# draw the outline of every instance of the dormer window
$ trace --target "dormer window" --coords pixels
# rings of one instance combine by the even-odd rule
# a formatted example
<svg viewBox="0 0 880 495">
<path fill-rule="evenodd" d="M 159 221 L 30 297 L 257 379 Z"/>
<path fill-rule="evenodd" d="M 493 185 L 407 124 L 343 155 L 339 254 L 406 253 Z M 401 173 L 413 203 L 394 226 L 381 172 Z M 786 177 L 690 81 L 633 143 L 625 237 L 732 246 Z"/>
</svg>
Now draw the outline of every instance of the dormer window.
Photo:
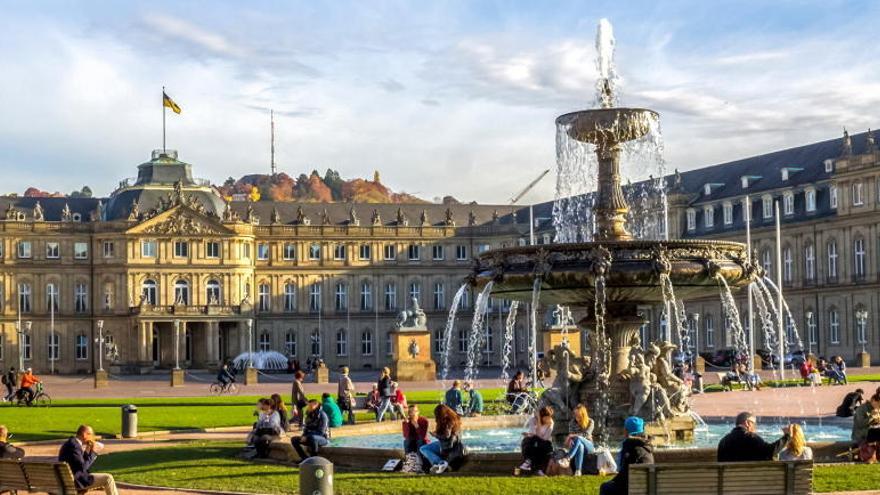
<svg viewBox="0 0 880 495">
<path fill-rule="evenodd" d="M 805 208 L 807 212 L 814 212 L 816 209 L 816 191 L 813 187 L 809 187 L 804 191 L 805 197 Z"/>
<path fill-rule="evenodd" d="M 742 189 L 746 189 L 750 187 L 754 183 L 762 178 L 762 176 L 749 175 L 741 176 L 741 183 Z"/>
<path fill-rule="evenodd" d="M 749 178 L 746 176 L 742 176 L 741 179 L 741 186 L 743 189 L 747 189 L 749 186 Z"/>
<path fill-rule="evenodd" d="M 723 219 L 724 225 L 731 225 L 733 222 L 733 206 L 731 202 L 725 202 L 723 205 Z"/>
<path fill-rule="evenodd" d="M 781 169 L 782 181 L 788 181 L 791 175 L 798 172 L 803 170 L 803 168 L 795 167 L 785 167 Z"/>
<path fill-rule="evenodd" d="M 773 219 L 773 199 L 771 195 L 763 195 L 762 198 L 762 211 L 764 219 Z"/>
<path fill-rule="evenodd" d="M 724 186 L 724 184 L 722 183 L 708 183 L 704 184 L 704 196 L 708 196 L 712 194 L 713 189 L 717 189 Z"/>
<path fill-rule="evenodd" d="M 714 228 L 714 206 L 710 205 L 706 205 L 708 206 L 704 206 L 704 224 L 707 229 Z"/>
<path fill-rule="evenodd" d="M 787 181 L 789 178 L 789 173 L 787 168 L 783 168 L 781 171 L 782 179 L 782 181 Z"/>
<path fill-rule="evenodd" d="M 786 191 L 783 196 L 783 207 L 785 215 L 794 215 L 794 194 L 790 191 Z"/>
<path fill-rule="evenodd" d="M 687 224 L 687 231 L 694 231 L 696 227 L 696 211 L 690 207 L 686 212 Z"/>
<path fill-rule="evenodd" d="M 833 172 L 834 169 L 833 164 L 833 160 L 831 159 L 824 160 L 825 173 L 829 173 Z"/>
</svg>

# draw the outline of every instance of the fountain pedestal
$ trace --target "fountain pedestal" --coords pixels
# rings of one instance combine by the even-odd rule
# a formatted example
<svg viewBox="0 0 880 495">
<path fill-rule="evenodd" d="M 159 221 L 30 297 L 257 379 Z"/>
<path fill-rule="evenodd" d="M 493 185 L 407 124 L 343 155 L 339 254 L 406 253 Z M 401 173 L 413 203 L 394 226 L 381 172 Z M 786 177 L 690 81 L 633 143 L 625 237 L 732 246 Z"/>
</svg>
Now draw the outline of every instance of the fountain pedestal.
<svg viewBox="0 0 880 495">
<path fill-rule="evenodd" d="M 756 371 L 760 371 L 762 369 L 763 365 L 763 361 L 762 357 L 758 354 L 756 353 L 753 357 L 753 367 L 752 369 Z"/>
<path fill-rule="evenodd" d="M 704 374 L 706 370 L 706 363 L 705 359 L 701 356 L 697 356 L 695 360 L 695 370 L 697 373 Z"/>
<path fill-rule="evenodd" d="M 871 358 L 870 353 L 866 352 L 867 351 L 863 351 L 857 354 L 857 359 L 859 366 L 863 368 L 867 368 L 871 367 Z"/>
<path fill-rule="evenodd" d="M 542 338 L 543 349 L 545 353 L 551 349 L 563 344 L 565 342 L 571 354 L 578 357 L 582 355 L 580 330 L 577 326 L 571 325 L 559 326 L 555 325 L 553 326 L 545 327 Z"/>
<path fill-rule="evenodd" d="M 390 333 L 393 344 L 394 357 L 392 363 L 392 378 L 397 381 L 432 381 L 436 379 L 436 364 L 431 357 L 431 333 L 426 329 L 407 329 L 398 329 Z"/>
</svg>

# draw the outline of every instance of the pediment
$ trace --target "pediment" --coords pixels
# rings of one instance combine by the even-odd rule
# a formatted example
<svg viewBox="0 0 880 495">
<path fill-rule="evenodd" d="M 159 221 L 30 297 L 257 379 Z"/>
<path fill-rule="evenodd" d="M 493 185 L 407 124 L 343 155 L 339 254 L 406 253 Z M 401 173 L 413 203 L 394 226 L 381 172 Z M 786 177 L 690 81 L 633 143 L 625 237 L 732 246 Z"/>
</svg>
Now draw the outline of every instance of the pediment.
<svg viewBox="0 0 880 495">
<path fill-rule="evenodd" d="M 232 235 L 232 232 L 214 219 L 185 206 L 179 205 L 128 229 L 127 233 L 140 234 L 174 235 L 187 236 L 210 235 Z"/>
</svg>

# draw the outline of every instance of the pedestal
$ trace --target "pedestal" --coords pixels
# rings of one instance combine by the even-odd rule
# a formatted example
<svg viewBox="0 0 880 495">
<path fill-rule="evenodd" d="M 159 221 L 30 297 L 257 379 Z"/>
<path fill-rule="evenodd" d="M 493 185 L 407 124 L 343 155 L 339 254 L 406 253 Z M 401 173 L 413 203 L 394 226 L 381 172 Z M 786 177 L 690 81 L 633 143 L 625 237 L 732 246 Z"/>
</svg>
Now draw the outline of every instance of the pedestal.
<svg viewBox="0 0 880 495">
<path fill-rule="evenodd" d="M 706 364 L 705 359 L 701 356 L 697 356 L 695 360 L 695 371 L 698 373 L 704 374 L 705 372 Z"/>
<path fill-rule="evenodd" d="M 864 351 L 857 354 L 857 359 L 859 366 L 863 368 L 867 368 L 871 367 L 871 355 L 867 352 Z"/>
<path fill-rule="evenodd" d="M 244 374 L 244 385 L 256 385 L 258 382 L 258 373 L 256 368 L 252 367 L 246 367 Z"/>
<path fill-rule="evenodd" d="M 109 373 L 105 370 L 96 370 L 94 377 L 94 388 L 98 389 L 99 388 L 105 388 L 109 387 Z"/>
<path fill-rule="evenodd" d="M 172 369 L 170 383 L 171 387 L 180 387 L 185 384 L 184 369 Z"/>
<path fill-rule="evenodd" d="M 316 368 L 314 372 L 315 378 L 315 383 L 320 384 L 324 384 L 329 383 L 329 369 L 326 365 L 322 363 Z"/>
<path fill-rule="evenodd" d="M 390 334 L 393 344 L 394 356 L 392 362 L 392 378 L 397 381 L 432 381 L 436 379 L 436 364 L 431 357 L 431 333 L 426 329 L 408 329 L 395 331 Z"/>
<path fill-rule="evenodd" d="M 578 357 L 582 355 L 580 332 L 577 326 L 554 326 L 546 328 L 542 334 L 542 339 L 543 349 L 545 353 L 559 345 L 566 341 L 571 354 Z"/>
<path fill-rule="evenodd" d="M 756 353 L 753 357 L 753 368 L 755 371 L 759 371 L 762 369 L 763 365 L 763 361 L 762 357 L 758 354 Z"/>
</svg>

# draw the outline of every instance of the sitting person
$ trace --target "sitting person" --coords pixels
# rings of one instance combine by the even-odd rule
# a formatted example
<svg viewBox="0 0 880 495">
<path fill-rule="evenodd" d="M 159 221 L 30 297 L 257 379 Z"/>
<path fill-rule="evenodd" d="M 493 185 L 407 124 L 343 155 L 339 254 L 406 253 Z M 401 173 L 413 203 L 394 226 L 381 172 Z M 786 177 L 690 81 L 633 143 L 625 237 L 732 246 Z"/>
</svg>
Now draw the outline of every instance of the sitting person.
<svg viewBox="0 0 880 495">
<path fill-rule="evenodd" d="M 404 442 L 404 450 L 406 454 L 414 453 L 418 453 L 421 447 L 429 443 L 428 434 L 429 423 L 427 418 L 421 417 L 417 404 L 408 405 L 408 418 L 402 422 L 402 426 Z"/>
<path fill-rule="evenodd" d="M 734 361 L 731 365 L 731 369 L 725 375 L 721 380 L 722 390 L 732 390 L 732 383 L 742 383 L 743 381 L 742 377 L 740 374 L 740 368 L 738 364 Z"/>
<path fill-rule="evenodd" d="M 848 383 L 846 372 L 846 364 L 841 355 L 837 355 L 832 358 L 832 361 L 829 366 L 829 372 L 830 376 L 835 383 L 844 385 Z"/>
<path fill-rule="evenodd" d="M 225 388 L 231 383 L 235 383 L 235 375 L 230 370 L 228 363 L 224 362 L 217 375 L 216 378 L 223 388 Z"/>
<path fill-rule="evenodd" d="M 566 455 L 558 463 L 563 467 L 567 467 L 570 465 L 574 476 L 581 476 L 585 455 L 594 452 L 595 448 L 592 439 L 592 435 L 594 427 L 593 421 L 589 418 L 587 409 L 584 404 L 578 404 L 573 411 L 573 417 L 569 427 L 569 434 L 565 442 L 568 449 Z"/>
<path fill-rule="evenodd" d="M 10 434 L 6 426 L 1 424 L 0 425 L 0 459 L 17 460 L 23 458 L 25 454 L 23 449 L 13 446 L 9 441 Z"/>
<path fill-rule="evenodd" d="M 478 417 L 482 415 L 484 407 L 484 403 L 483 398 L 479 391 L 474 386 L 473 382 L 465 382 L 464 386 L 464 390 L 468 395 L 468 401 L 466 415 L 472 417 Z"/>
<path fill-rule="evenodd" d="M 525 404 L 520 395 L 528 393 L 528 388 L 522 371 L 517 371 L 513 378 L 509 382 L 507 387 L 506 398 L 507 402 L 511 405 L 514 413 L 518 413 Z"/>
<path fill-rule="evenodd" d="M 97 452 L 104 446 L 95 439 L 94 429 L 87 425 L 80 425 L 75 436 L 71 437 L 61 446 L 58 456 L 58 462 L 67 463 L 73 475 L 76 488 L 79 493 L 94 489 L 102 489 L 106 495 L 117 495 L 117 488 L 112 475 L 103 473 L 90 473 L 90 469 L 97 458 Z"/>
<path fill-rule="evenodd" d="M 806 445 L 806 440 L 801 425 L 795 423 L 790 426 L 790 437 L 784 448 L 779 452 L 778 457 L 780 461 L 788 461 L 813 460 L 813 453 L 810 447 Z"/>
<path fill-rule="evenodd" d="M 848 417 L 852 417 L 855 411 L 864 401 L 863 397 L 864 391 L 860 388 L 852 392 L 846 394 L 841 404 L 836 408 L 836 416 L 844 418 Z"/>
<path fill-rule="evenodd" d="M 343 420 L 341 410 L 336 402 L 329 393 L 322 393 L 322 402 L 321 407 L 328 418 L 328 425 L 330 428 L 334 428 L 342 426 Z"/>
<path fill-rule="evenodd" d="M 774 442 L 768 443 L 755 433 L 756 429 L 756 417 L 748 412 L 742 412 L 736 416 L 736 425 L 734 429 L 722 438 L 718 445 L 717 452 L 717 462 L 767 461 L 773 460 L 777 452 L 788 442 L 790 435 L 790 426 L 783 428 L 783 436 Z"/>
<path fill-rule="evenodd" d="M 273 406 L 274 410 L 279 414 L 280 424 L 283 432 L 289 431 L 290 427 L 290 412 L 286 406 L 280 394 L 274 394 L 270 397 L 274 405 Z"/>
<path fill-rule="evenodd" d="M 435 431 L 430 433 L 438 440 L 423 445 L 419 450 L 431 465 L 430 472 L 434 474 L 440 474 L 449 469 L 455 469 L 465 460 L 466 450 L 461 439 L 461 420 L 459 415 L 445 404 L 439 404 L 434 408 L 435 422 Z"/>
<path fill-rule="evenodd" d="M 644 433 L 644 421 L 640 417 L 632 416 L 625 419 L 624 426 L 627 436 L 622 442 L 619 454 L 619 463 L 618 471 L 614 478 L 602 484 L 599 491 L 599 495 L 626 495 L 628 491 L 628 484 L 629 466 L 636 464 L 654 464 L 653 446 L 649 437 Z"/>
<path fill-rule="evenodd" d="M 461 391 L 461 380 L 454 380 L 451 388 L 445 392 L 444 403 L 459 415 L 464 415 L 463 406 L 463 399 Z"/>
<path fill-rule="evenodd" d="M 872 464 L 878 462 L 878 451 L 880 451 L 880 386 L 878 390 L 871 396 L 869 400 L 858 407 L 854 413 L 853 420 L 852 440 L 859 446 L 859 456 L 862 461 Z"/>
<path fill-rule="evenodd" d="M 799 368 L 800 375 L 802 378 L 803 384 L 810 384 L 815 385 L 815 383 L 811 383 L 812 381 L 811 375 L 814 373 L 815 368 L 811 360 L 806 359 Z"/>
<path fill-rule="evenodd" d="M 252 430 L 248 437 L 248 444 L 254 446 L 255 450 L 254 455 L 259 458 L 268 458 L 272 442 L 280 439 L 283 432 L 281 424 L 280 414 L 275 410 L 275 402 L 271 399 L 263 398 L 258 401 L 256 413 L 259 419 L 255 422 Z"/>
<path fill-rule="evenodd" d="M 320 406 L 317 400 L 312 399 L 308 401 L 305 413 L 305 421 L 302 435 L 298 436 L 292 438 L 291 442 L 301 460 L 318 454 L 320 447 L 325 446 L 329 444 L 329 421 L 327 416 Z M 308 451 L 308 456 L 302 447 L 304 443 Z"/>
<path fill-rule="evenodd" d="M 407 415 L 408 406 L 406 398 L 401 389 L 398 382 L 392 382 L 392 391 L 391 402 L 393 415 L 400 419 L 405 419 Z"/>
<path fill-rule="evenodd" d="M 544 406 L 538 410 L 536 415 L 532 416 L 526 424 L 527 431 L 523 432 L 524 439 L 521 443 L 521 449 L 523 461 L 518 469 L 528 471 L 534 470 L 536 475 L 543 476 L 553 452 L 552 433 L 554 425 L 553 416 L 553 409 L 549 406 Z"/>
<path fill-rule="evenodd" d="M 367 396 L 365 403 L 365 408 L 370 411 L 377 414 L 379 406 L 381 403 L 381 396 L 379 392 L 377 384 L 373 384 L 371 392 Z"/>
</svg>

